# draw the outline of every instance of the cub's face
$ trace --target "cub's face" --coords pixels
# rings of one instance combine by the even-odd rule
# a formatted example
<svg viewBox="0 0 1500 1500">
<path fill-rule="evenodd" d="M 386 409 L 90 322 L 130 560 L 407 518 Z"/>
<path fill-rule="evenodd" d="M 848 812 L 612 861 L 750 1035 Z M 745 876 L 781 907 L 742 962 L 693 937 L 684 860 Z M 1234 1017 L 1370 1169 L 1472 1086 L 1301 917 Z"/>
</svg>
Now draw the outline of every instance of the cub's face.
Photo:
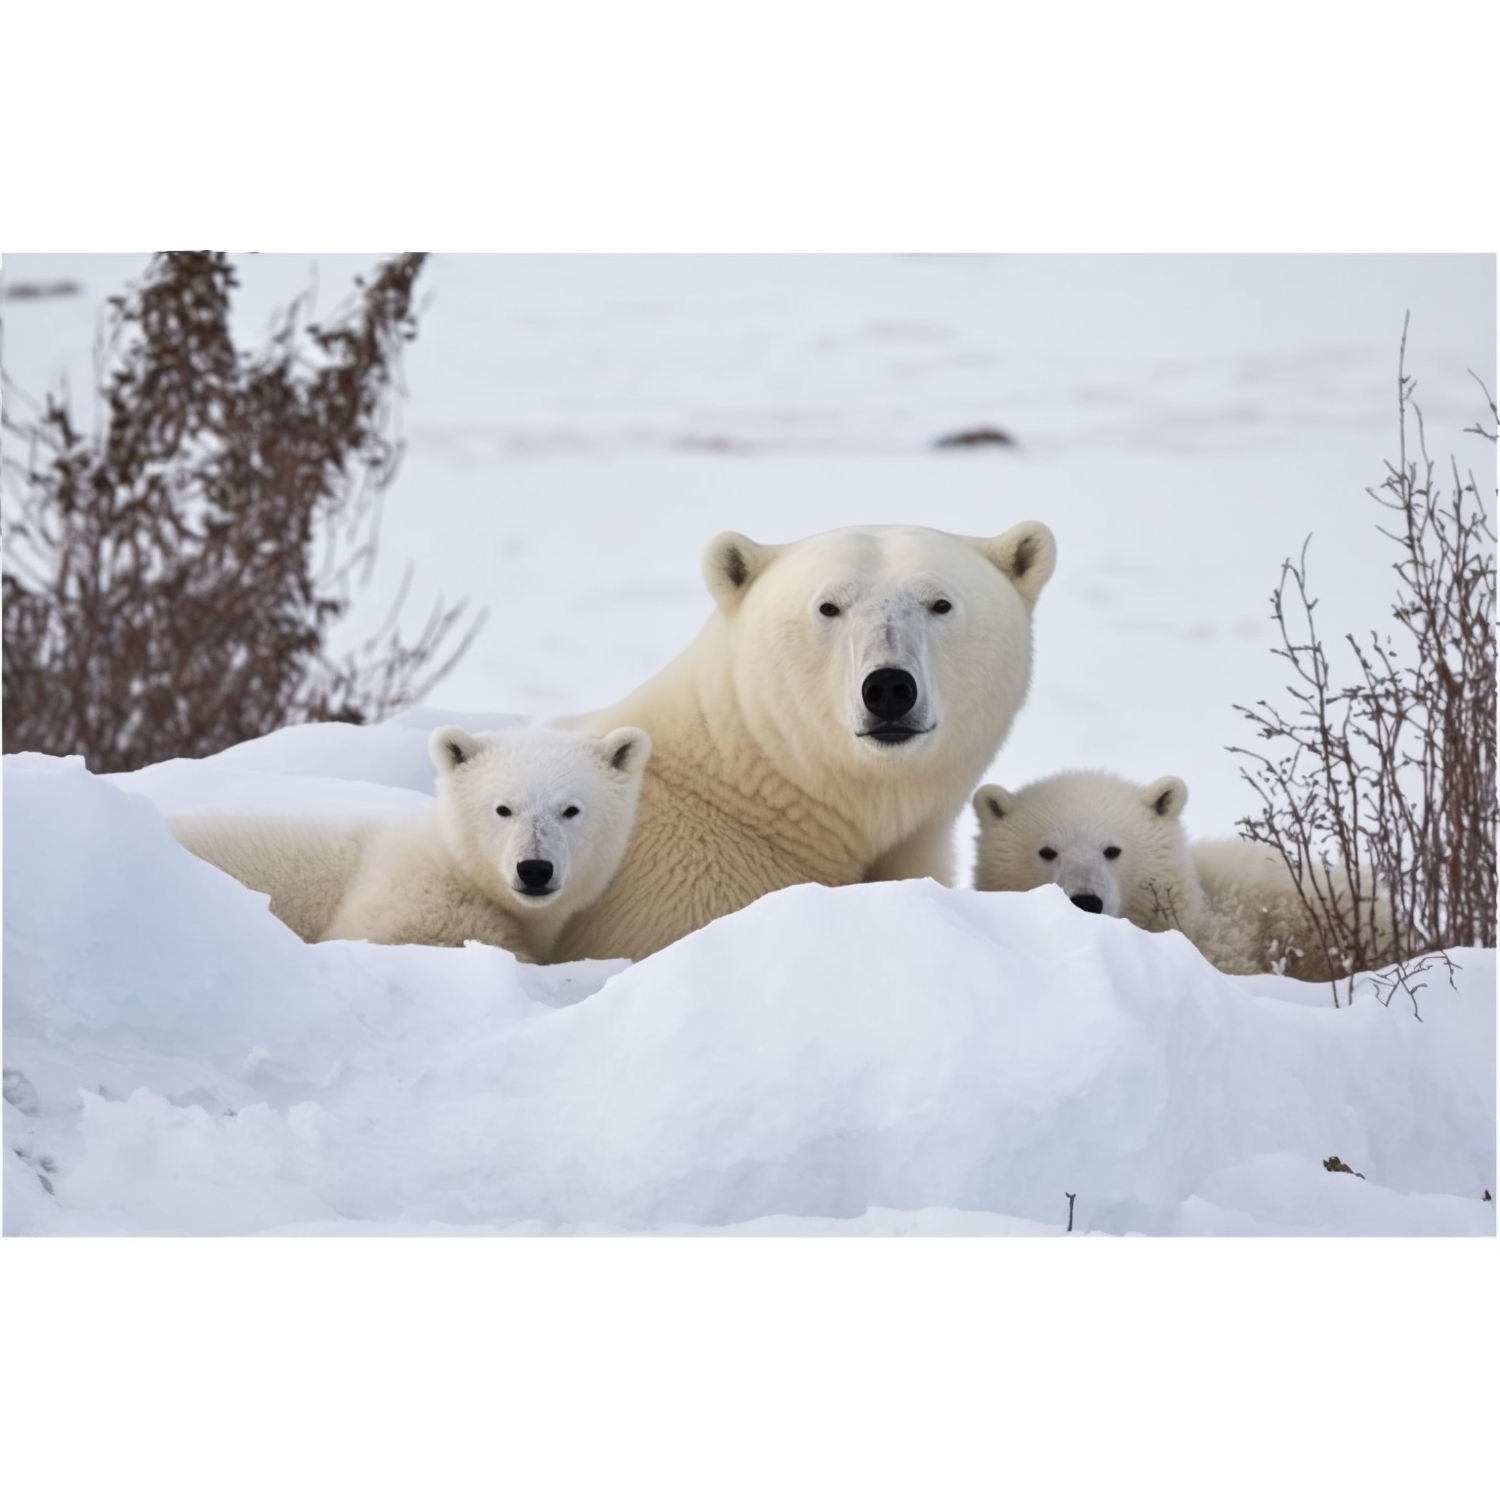
<svg viewBox="0 0 1500 1500">
<path fill-rule="evenodd" d="M 1188 795 L 1184 782 L 1168 776 L 1143 788 L 1111 776 L 1082 772 L 1061 774 L 1013 793 L 993 784 L 979 788 L 972 801 L 980 824 L 975 879 L 977 889 L 1021 891 L 1056 883 L 1082 911 L 1113 916 L 1125 916 L 1153 880 L 1161 885 L 1161 900 L 1170 902 L 1179 817 Z"/>
<path fill-rule="evenodd" d="M 540 910 L 562 901 L 573 909 L 597 898 L 622 861 L 634 820 L 643 773 L 650 753 L 650 739 L 638 728 L 622 728 L 603 736 L 532 727 L 475 735 L 451 727 L 434 731 L 429 747 L 437 772 L 439 814 L 449 847 L 471 873 L 481 877 L 493 895 L 519 910 Z"/>
<path fill-rule="evenodd" d="M 1031 522 L 994 539 L 969 539 L 920 528 L 868 528 L 832 532 L 781 547 L 763 547 L 731 533 L 714 539 L 705 560 L 705 572 L 727 622 L 736 695 L 751 731 L 783 765 L 803 768 L 803 785 L 815 785 L 820 774 L 882 775 L 907 763 L 988 762 L 1024 698 L 1029 683 L 1032 603 L 1052 570 L 1055 548 L 1047 528 Z"/>
</svg>

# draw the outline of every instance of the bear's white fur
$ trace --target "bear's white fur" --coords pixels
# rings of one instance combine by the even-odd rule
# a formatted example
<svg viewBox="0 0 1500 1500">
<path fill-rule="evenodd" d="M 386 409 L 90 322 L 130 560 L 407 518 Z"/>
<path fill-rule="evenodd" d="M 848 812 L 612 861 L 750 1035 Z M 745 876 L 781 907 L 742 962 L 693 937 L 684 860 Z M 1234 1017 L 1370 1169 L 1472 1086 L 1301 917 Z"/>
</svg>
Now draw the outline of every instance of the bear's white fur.
<svg viewBox="0 0 1500 1500">
<path fill-rule="evenodd" d="M 1211 923 L 1220 947 L 1232 961 L 1242 965 L 1226 972 L 1276 972 L 1300 979 L 1317 980 L 1346 977 L 1350 965 L 1318 935 L 1302 904 L 1298 883 L 1277 851 L 1266 845 L 1238 839 L 1195 840 L 1190 846 L 1195 870 L 1207 900 Z M 1393 951 L 1393 913 L 1388 893 L 1377 891 L 1369 870 L 1361 870 L 1357 892 L 1345 868 L 1316 868 L 1301 877 L 1316 906 L 1326 902 L 1343 913 L 1353 913 L 1356 898 L 1362 908 L 1360 921 L 1378 965 L 1389 961 Z"/>
<path fill-rule="evenodd" d="M 782 545 L 760 545 L 737 533 L 720 534 L 705 549 L 704 576 L 718 607 L 688 650 L 617 705 L 558 722 L 599 732 L 627 722 L 645 727 L 654 747 L 634 833 L 617 880 L 600 902 L 567 925 L 557 951 L 566 957 L 642 957 L 771 891 L 806 881 L 831 885 L 923 875 L 951 881 L 953 821 L 1004 738 L 1029 686 L 1033 605 L 1055 565 L 1055 540 L 1040 523 L 1024 523 L 995 538 L 970 538 L 917 527 L 852 528 Z"/>
<path fill-rule="evenodd" d="M 470 939 L 505 947 L 527 961 L 546 962 L 564 922 L 601 895 L 624 856 L 651 747 L 649 737 L 637 727 L 622 727 L 602 736 L 544 728 L 523 728 L 478 735 L 448 726 L 433 732 L 428 747 L 437 770 L 436 803 L 411 817 L 384 822 L 318 822 L 285 818 L 199 815 L 168 820 L 173 835 L 184 847 L 271 898 L 271 911 L 307 941 L 355 937 L 376 942 L 457 946 Z"/>
<path fill-rule="evenodd" d="M 1236 839 L 1189 842 L 1180 817 L 1188 799 L 1185 783 L 1170 775 L 1143 787 L 1104 772 L 1059 773 L 1013 793 L 994 785 L 981 786 L 972 799 L 980 823 L 973 883 L 980 890 L 1021 891 L 1056 882 L 1082 910 L 1123 917 L 1150 931 L 1181 930 L 1220 971 L 1240 974 L 1276 972 L 1303 979 L 1343 977 L 1344 967 L 1324 952 L 1283 859 L 1270 847 Z M 1385 899 L 1371 902 L 1368 878 L 1359 892 L 1383 946 L 1390 942 L 1390 909 Z M 1343 902 L 1353 900 L 1347 872 L 1335 869 L 1319 876 Z"/>
<path fill-rule="evenodd" d="M 1148 930 L 1185 929 L 1198 918 L 1205 899 L 1193 868 L 1180 818 L 1188 793 L 1183 781 L 1166 776 L 1144 788 L 1103 772 L 1066 772 L 1032 784 L 1015 793 L 995 785 L 981 786 L 972 799 L 980 823 L 973 884 L 979 890 L 1022 891 L 1055 882 L 1081 909 L 1124 918 Z"/>
</svg>

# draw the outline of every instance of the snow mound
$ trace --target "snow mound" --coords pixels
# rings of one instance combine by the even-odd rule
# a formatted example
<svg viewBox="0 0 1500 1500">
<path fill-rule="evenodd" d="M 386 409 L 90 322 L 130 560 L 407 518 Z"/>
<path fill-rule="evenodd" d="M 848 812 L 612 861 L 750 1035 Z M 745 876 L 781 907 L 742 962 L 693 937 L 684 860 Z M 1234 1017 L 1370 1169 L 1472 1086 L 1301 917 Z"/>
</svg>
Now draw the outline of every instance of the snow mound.
<svg viewBox="0 0 1500 1500">
<path fill-rule="evenodd" d="M 169 814 L 226 810 L 328 817 L 397 816 L 420 808 L 435 792 L 435 773 L 427 748 L 432 730 L 455 723 L 475 733 L 514 727 L 525 721 L 515 715 L 459 713 L 417 708 L 375 726 L 329 723 L 294 726 L 201 759 L 177 759 L 104 778 L 121 788 L 148 797 Z"/>
<path fill-rule="evenodd" d="M 1352 1008 L 1334 1009 L 1324 988 L 1218 975 L 1183 938 L 1079 913 L 1055 888 L 1005 896 L 915 882 L 780 891 L 643 961 L 528 967 L 500 950 L 303 944 L 268 915 L 267 902 L 176 846 L 156 805 L 289 806 L 326 811 L 429 791 L 428 714 L 371 729 L 309 725 L 208 759 L 95 778 L 77 761 L 25 754 L 5 759 L 5 1208 L 7 1233 L 1061 1233 L 1073 1229 L 1118 1234 L 1494 1234 L 1495 1020 L 1493 952 L 1458 951 L 1456 988 L 1437 977 L 1422 994 L 1422 1019 L 1361 989 Z"/>
</svg>

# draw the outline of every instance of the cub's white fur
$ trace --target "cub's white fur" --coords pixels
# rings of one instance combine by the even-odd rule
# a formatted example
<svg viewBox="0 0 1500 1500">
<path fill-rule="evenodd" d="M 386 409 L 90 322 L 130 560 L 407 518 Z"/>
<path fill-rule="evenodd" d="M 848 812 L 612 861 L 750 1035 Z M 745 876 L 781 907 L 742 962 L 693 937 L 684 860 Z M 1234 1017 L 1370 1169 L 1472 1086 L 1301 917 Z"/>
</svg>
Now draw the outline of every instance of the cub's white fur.
<svg viewBox="0 0 1500 1500">
<path fill-rule="evenodd" d="M 601 895 L 624 856 L 651 747 L 646 733 L 628 725 L 601 736 L 543 728 L 522 728 L 475 736 L 452 726 L 434 731 L 428 746 L 437 770 L 436 803 L 412 817 L 393 821 L 328 823 L 268 817 L 196 816 L 169 820 L 172 833 L 184 847 L 271 898 L 271 911 L 307 941 L 343 938 L 455 946 L 472 939 L 505 947 L 528 961 L 547 962 L 563 923 Z"/>
<path fill-rule="evenodd" d="M 643 725 L 655 746 L 636 825 L 620 876 L 599 903 L 568 924 L 558 951 L 568 957 L 642 957 L 773 890 L 805 881 L 831 885 L 922 875 L 951 880 L 953 823 L 975 781 L 994 756 L 1026 694 L 1030 678 L 1032 609 L 1055 564 L 1055 543 L 1046 526 L 1025 522 L 994 538 L 970 538 L 917 527 L 853 528 L 771 547 L 728 532 L 709 542 L 703 574 L 718 607 L 694 643 L 652 679 L 613 707 L 560 722 L 598 732 L 626 723 Z"/>
<path fill-rule="evenodd" d="M 1082 910 L 1125 918 L 1149 931 L 1180 930 L 1221 970 L 1230 973 L 1277 972 L 1304 979 L 1325 979 L 1345 972 L 1337 956 L 1322 951 L 1293 879 L 1279 855 L 1265 846 L 1234 839 L 1189 843 L 1181 821 L 1188 790 L 1178 777 L 1164 777 L 1144 787 L 1100 772 L 1066 772 L 1038 781 L 1013 794 L 994 784 L 979 788 L 972 801 L 980 823 L 974 878 L 977 889 L 1020 891 L 1056 882 Z M 1385 948 L 1391 939 L 1389 901 L 1371 898 L 1368 877 L 1359 894 Z M 1342 902 L 1354 901 L 1347 871 L 1335 870 L 1319 875 Z"/>
<path fill-rule="evenodd" d="M 997 785 L 981 786 L 972 799 L 980 824 L 974 882 L 980 890 L 1024 890 L 1055 882 L 1081 909 L 1124 918 L 1150 931 L 1180 928 L 1197 918 L 1204 899 L 1188 854 L 1180 817 L 1188 793 L 1183 781 L 1167 776 L 1142 788 L 1105 773 L 1069 772 L 1039 781 L 1014 794 Z"/>
</svg>

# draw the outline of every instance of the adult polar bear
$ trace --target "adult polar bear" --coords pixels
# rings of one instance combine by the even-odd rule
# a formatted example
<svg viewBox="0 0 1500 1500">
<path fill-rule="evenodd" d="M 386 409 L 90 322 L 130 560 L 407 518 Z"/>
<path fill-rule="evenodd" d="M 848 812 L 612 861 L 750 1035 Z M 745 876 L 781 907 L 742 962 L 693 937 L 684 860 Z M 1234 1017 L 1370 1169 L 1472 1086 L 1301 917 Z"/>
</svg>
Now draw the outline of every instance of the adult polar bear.
<svg viewBox="0 0 1500 1500">
<path fill-rule="evenodd" d="M 1029 687 L 1033 605 L 1055 566 L 1055 539 L 1043 524 L 1027 521 L 994 538 L 972 538 L 911 526 L 843 529 L 782 545 L 760 545 L 735 532 L 715 536 L 706 549 L 702 570 L 717 607 L 695 642 L 663 670 L 614 706 L 556 722 L 598 734 L 627 724 L 644 728 L 654 746 L 627 855 L 604 898 L 568 922 L 555 958 L 642 957 L 771 891 L 806 881 L 831 885 L 926 875 L 951 880 L 953 822 L 1007 734 Z"/>
</svg>

